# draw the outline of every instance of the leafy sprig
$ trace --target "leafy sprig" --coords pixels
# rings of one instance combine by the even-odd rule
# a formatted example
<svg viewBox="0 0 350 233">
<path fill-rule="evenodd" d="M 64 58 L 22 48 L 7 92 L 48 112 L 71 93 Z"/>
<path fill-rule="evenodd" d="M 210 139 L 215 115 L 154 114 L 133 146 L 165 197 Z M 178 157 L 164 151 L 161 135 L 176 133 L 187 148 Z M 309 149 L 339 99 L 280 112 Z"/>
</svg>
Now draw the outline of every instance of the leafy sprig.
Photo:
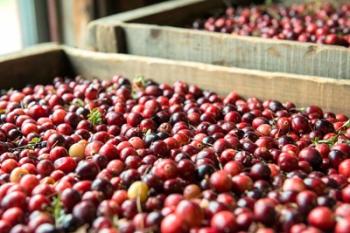
<svg viewBox="0 0 350 233">
<path fill-rule="evenodd" d="M 65 214 L 62 203 L 58 195 L 56 196 L 54 196 L 50 206 L 48 206 L 46 210 L 54 217 L 55 225 L 58 226 L 59 226 Z"/>
<path fill-rule="evenodd" d="M 73 101 L 73 105 L 80 107 L 84 107 L 84 103 L 85 105 L 84 101 L 78 98 Z"/>
<path fill-rule="evenodd" d="M 37 137 L 34 137 L 27 145 L 15 147 L 10 149 L 11 151 L 15 151 L 25 149 L 32 149 L 32 150 L 36 148 L 37 146 L 41 144 L 42 141 L 41 138 Z"/>
<path fill-rule="evenodd" d="M 102 123 L 103 122 L 102 117 L 102 115 L 100 111 L 98 110 L 100 109 L 95 108 L 89 111 L 91 112 L 88 115 L 88 120 L 91 124 L 95 126 L 96 125 L 98 125 Z"/>
<path fill-rule="evenodd" d="M 135 86 L 139 88 L 144 88 L 145 84 L 146 84 L 146 80 L 145 80 L 144 76 L 140 76 L 136 77 L 133 81 L 133 86 Z"/>
<path fill-rule="evenodd" d="M 41 139 L 40 137 L 34 137 L 34 139 L 33 137 L 29 143 L 28 142 L 28 147 L 29 149 L 33 149 L 38 145 L 40 144 L 42 140 Z"/>
<path fill-rule="evenodd" d="M 143 91 L 145 87 L 146 83 L 146 81 L 144 77 L 143 76 L 139 76 L 135 78 L 132 83 L 132 96 L 135 100 L 138 96 L 138 92 L 140 91 Z"/>
<path fill-rule="evenodd" d="M 334 136 L 328 139 L 326 139 L 320 140 L 320 139 L 316 137 L 316 138 L 312 140 L 312 143 L 316 145 L 319 144 L 326 144 L 330 146 L 332 146 L 336 144 L 338 140 L 339 136 L 343 135 L 345 130 L 350 128 L 350 119 L 349 119 L 339 128 Z"/>
</svg>

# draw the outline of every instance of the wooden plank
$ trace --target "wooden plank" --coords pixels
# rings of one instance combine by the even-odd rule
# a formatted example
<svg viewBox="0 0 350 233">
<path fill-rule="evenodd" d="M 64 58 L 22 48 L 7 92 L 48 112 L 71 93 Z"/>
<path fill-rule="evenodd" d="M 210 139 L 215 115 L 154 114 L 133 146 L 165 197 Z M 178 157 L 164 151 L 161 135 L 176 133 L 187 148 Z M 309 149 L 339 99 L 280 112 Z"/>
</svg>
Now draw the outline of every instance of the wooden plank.
<svg viewBox="0 0 350 233">
<path fill-rule="evenodd" d="M 117 26 L 111 27 L 104 25 L 97 28 L 98 51 L 109 52 L 120 52 L 135 55 L 156 57 L 170 59 L 201 62 L 211 64 L 250 69 L 255 69 L 267 71 L 292 73 L 344 79 L 350 78 L 350 49 L 337 46 L 330 46 L 307 43 L 301 43 L 289 41 L 281 41 L 259 38 L 198 31 L 161 26 L 136 24 L 121 23 Z"/>
<path fill-rule="evenodd" d="M 55 77 L 61 75 L 71 73 L 64 53 L 60 46 L 50 44 L 46 45 L 34 46 L 33 48 L 29 48 L 20 52 L 3 56 L 0 57 L 0 72 L 1 76 L 0 89 L 20 88 L 30 84 L 43 84 L 47 83 Z"/>
<path fill-rule="evenodd" d="M 268 39 L 199 31 L 189 29 L 143 24 L 129 23 L 143 20 L 147 23 L 155 22 L 162 25 L 168 25 L 166 17 L 171 12 L 177 12 L 180 16 L 187 16 L 182 12 L 198 11 L 198 5 L 203 4 L 202 0 L 192 0 L 188 1 L 179 0 L 148 7 L 95 21 L 89 25 L 89 31 L 88 48 L 98 51 L 107 52 L 117 52 L 138 55 L 180 60 L 201 62 L 242 68 L 291 73 L 329 77 L 339 79 L 345 79 L 350 78 L 350 49 L 339 46 L 332 46 Z M 209 11 L 208 5 L 202 7 L 199 12 Z M 219 3 L 213 0 L 213 4 Z"/>
<path fill-rule="evenodd" d="M 95 20 L 94 22 L 102 24 L 106 23 L 125 22 L 132 22 L 155 23 L 160 23 L 164 25 L 178 25 L 186 18 L 201 15 L 203 12 L 213 8 L 223 6 L 223 0 L 176 0 L 174 1 L 169 1 L 144 7 L 130 11 L 110 16 Z"/>
<path fill-rule="evenodd" d="M 19 88 L 28 84 L 47 83 L 53 78 L 59 75 L 79 74 L 88 79 L 94 78 L 109 79 L 116 74 L 124 75 L 131 79 L 140 75 L 153 79 L 158 82 L 172 83 L 180 79 L 191 84 L 196 84 L 202 88 L 218 92 L 221 96 L 235 90 L 244 96 L 254 96 L 264 99 L 276 99 L 282 101 L 293 101 L 300 107 L 316 104 L 328 111 L 340 112 L 350 115 L 350 80 L 337 80 L 333 79 L 273 72 L 267 72 L 225 67 L 192 62 L 178 61 L 127 55 L 99 53 L 77 49 L 52 45 L 44 45 L 12 55 L 0 57 L 0 73 L 3 78 L 1 83 L 0 88 Z"/>
<path fill-rule="evenodd" d="M 94 0 L 66 0 L 64 1 L 60 1 L 60 5 L 62 14 L 61 21 L 62 19 L 63 40 L 65 44 L 72 46 L 82 47 L 84 43 L 84 38 L 86 37 L 85 32 L 86 34 L 86 28 L 89 22 L 95 19 L 94 4 Z"/>
<path fill-rule="evenodd" d="M 102 26 L 98 27 L 96 32 L 97 36 L 96 37 L 96 41 L 99 46 L 98 45 L 97 51 L 102 51 L 100 52 L 106 51 L 113 52 L 111 53 L 125 52 L 126 50 L 125 32 L 122 27 L 115 26 L 117 27 Z"/>
<path fill-rule="evenodd" d="M 234 68 L 203 64 L 193 62 L 175 61 L 153 58 L 116 54 L 95 53 L 90 51 L 84 51 L 66 48 L 65 50 L 71 64 L 76 73 L 90 79 L 96 77 L 104 79 L 110 79 L 113 75 L 118 74 L 124 75 L 131 79 L 140 75 L 146 78 L 150 78 L 158 82 L 172 83 L 178 80 L 182 80 L 191 84 L 196 84 L 205 89 L 209 89 L 217 92 L 223 96 L 233 90 L 237 91 L 244 96 L 254 96 L 265 99 L 276 99 L 282 101 L 293 101 L 300 107 L 316 104 L 328 111 L 350 114 L 350 80 L 338 80 L 309 76 L 304 76 L 281 73 L 275 73 Z"/>
<path fill-rule="evenodd" d="M 170 1 L 148 6 L 130 11 L 106 17 L 92 21 L 88 26 L 88 32 L 84 47 L 93 50 L 97 50 L 99 45 L 102 47 L 104 46 L 97 43 L 102 41 L 97 39 L 97 27 L 99 26 L 116 27 L 119 22 L 137 22 L 167 25 L 180 25 L 184 23 L 184 21 L 190 17 L 200 16 L 204 12 L 210 9 L 216 8 L 223 5 L 222 0 L 177 0 L 175 1 Z M 108 51 L 98 50 L 105 52 L 115 52 L 112 50 Z"/>
</svg>

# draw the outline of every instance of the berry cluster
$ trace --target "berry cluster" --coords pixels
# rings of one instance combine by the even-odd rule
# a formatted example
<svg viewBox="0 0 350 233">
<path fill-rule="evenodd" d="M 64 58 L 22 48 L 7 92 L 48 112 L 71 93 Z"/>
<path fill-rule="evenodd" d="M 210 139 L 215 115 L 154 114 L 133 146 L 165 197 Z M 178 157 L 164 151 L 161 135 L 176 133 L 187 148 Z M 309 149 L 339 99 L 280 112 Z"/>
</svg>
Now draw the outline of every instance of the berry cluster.
<svg viewBox="0 0 350 233">
<path fill-rule="evenodd" d="M 199 19 L 194 21 L 193 28 L 215 32 L 230 33 L 239 35 L 278 39 L 283 40 L 291 40 L 303 42 L 308 42 L 335 45 L 339 45 L 348 47 L 350 44 L 350 4 L 346 4 L 335 6 L 328 4 L 321 5 L 313 3 L 314 4 L 305 4 L 288 6 L 279 5 L 263 6 L 241 7 L 234 8 L 230 7 L 225 10 L 225 13 L 218 16 L 213 16 L 206 19 Z"/>
<path fill-rule="evenodd" d="M 160 84 L 139 78 L 132 82 L 122 76 L 115 76 L 110 81 L 56 78 L 52 85 L 26 87 L 20 91 L 11 90 L 0 96 L 0 233 L 55 233 L 72 232 L 82 228 L 90 232 L 109 233 L 182 233 L 283 232 L 294 233 L 325 232 L 348 233 L 350 228 L 350 121 L 345 115 L 326 112 L 316 106 L 299 109 L 291 102 L 282 103 L 274 100 L 262 101 L 256 98 L 244 98 L 233 92 L 222 98 L 215 93 L 178 81 L 174 85 Z"/>
</svg>

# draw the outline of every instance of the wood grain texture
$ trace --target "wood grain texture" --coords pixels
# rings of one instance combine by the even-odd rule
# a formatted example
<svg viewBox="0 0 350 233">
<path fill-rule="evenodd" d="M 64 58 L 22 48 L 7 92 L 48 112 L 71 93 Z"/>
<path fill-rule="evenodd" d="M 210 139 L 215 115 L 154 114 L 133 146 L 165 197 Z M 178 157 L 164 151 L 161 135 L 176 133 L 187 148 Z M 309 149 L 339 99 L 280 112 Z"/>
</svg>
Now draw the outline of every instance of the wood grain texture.
<svg viewBox="0 0 350 233">
<path fill-rule="evenodd" d="M 98 53 L 73 49 L 65 49 L 67 55 L 74 71 L 89 79 L 96 77 L 104 79 L 109 79 L 116 74 L 121 74 L 131 79 L 141 75 L 146 78 L 150 78 L 158 82 L 172 83 L 178 80 L 182 80 L 188 83 L 196 84 L 202 88 L 218 92 L 220 95 L 224 95 L 233 90 L 235 90 L 244 96 L 254 96 L 265 99 L 276 99 L 282 101 L 293 101 L 300 107 L 307 106 L 313 104 L 319 105 L 326 110 L 350 114 L 350 80 L 337 80 L 326 78 L 279 73 L 267 72 L 225 67 L 192 62 L 176 61 L 127 55 Z"/>
<path fill-rule="evenodd" d="M 30 84 L 46 84 L 55 77 L 69 73 L 70 73 L 70 69 L 66 60 L 64 52 L 60 46 L 50 44 L 48 45 L 35 46 L 20 52 L 3 56 L 0 57 L 0 74 L 1 76 L 0 89 L 21 88 Z"/>
<path fill-rule="evenodd" d="M 114 15 L 95 20 L 94 22 L 101 24 L 106 24 L 118 22 L 137 22 L 148 23 L 178 25 L 186 18 L 201 15 L 204 11 L 217 7 L 223 6 L 223 0 L 173 0 L 165 2 L 144 7 Z"/>
<path fill-rule="evenodd" d="M 119 35 L 113 34 L 121 39 L 114 40 L 109 38 L 110 42 L 117 43 L 124 40 L 126 47 L 124 51 L 120 49 L 115 50 L 123 53 L 179 60 L 202 62 L 212 64 L 250 69 L 255 69 L 267 71 L 292 73 L 336 78 L 339 79 L 350 79 L 350 49 L 337 46 L 332 46 L 318 45 L 310 43 L 301 43 L 286 41 L 280 41 L 260 38 L 230 35 L 224 34 L 199 31 L 152 25 L 132 24 L 123 24 L 118 27 L 113 28 L 122 28 L 124 33 Z M 106 33 L 99 31 L 99 38 L 103 38 Z M 101 48 L 105 51 L 112 50 L 111 48 Z M 105 41 L 99 45 L 105 45 L 109 43 Z M 105 26 L 104 29 L 111 28 Z"/>
<path fill-rule="evenodd" d="M 40 47 L 11 55 L 0 57 L 0 73 L 3 79 L 0 88 L 19 88 L 26 84 L 47 83 L 58 75 L 77 74 L 89 79 L 95 78 L 110 79 L 116 74 L 120 74 L 132 79 L 140 75 L 157 81 L 171 84 L 178 80 L 182 80 L 188 83 L 197 85 L 202 88 L 214 91 L 223 96 L 233 90 L 246 97 L 253 96 L 263 99 L 276 99 L 282 101 L 294 101 L 300 108 L 313 104 L 318 105 L 326 111 L 333 111 L 337 113 L 344 113 L 350 115 L 350 80 L 338 80 L 327 78 L 272 72 L 267 72 L 219 66 L 193 62 L 179 61 L 118 54 L 109 54 L 51 45 Z"/>
<path fill-rule="evenodd" d="M 72 46 L 83 47 L 87 31 L 86 30 L 88 23 L 94 19 L 95 19 L 94 6 L 94 0 L 66 0 L 59 2 L 61 7 L 60 11 L 62 12 L 61 21 L 62 21 L 63 39 L 64 43 Z"/>
<path fill-rule="evenodd" d="M 118 27 L 119 22 L 139 22 L 151 24 L 174 25 L 181 25 L 190 18 L 202 15 L 202 13 L 210 9 L 218 8 L 223 5 L 222 0 L 175 0 L 144 7 L 130 11 L 117 14 L 95 20 L 88 24 L 87 37 L 86 36 L 84 47 L 92 50 L 96 50 L 104 52 L 114 52 L 114 50 L 99 50 L 98 46 L 105 47 L 101 44 L 101 40 L 98 40 L 101 30 L 98 30 L 98 27 Z"/>
<path fill-rule="evenodd" d="M 179 60 L 202 62 L 212 64 L 259 70 L 290 73 L 328 77 L 339 79 L 350 79 L 350 49 L 339 46 L 331 46 L 260 38 L 207 32 L 169 26 L 163 26 L 176 24 L 167 22 L 169 12 L 177 12 L 181 16 L 185 17 L 184 9 L 203 13 L 212 8 L 203 5 L 202 0 L 193 0 L 186 2 L 182 0 L 177 0 L 170 3 L 163 3 L 118 15 L 108 17 L 92 22 L 89 26 L 88 48 L 98 51 L 116 53 L 114 52 Z M 134 22 L 142 21 L 148 24 L 138 24 Z M 220 4 L 214 0 L 212 4 Z M 199 10 L 198 5 L 203 6 Z M 118 33 L 114 29 L 118 28 Z"/>
</svg>

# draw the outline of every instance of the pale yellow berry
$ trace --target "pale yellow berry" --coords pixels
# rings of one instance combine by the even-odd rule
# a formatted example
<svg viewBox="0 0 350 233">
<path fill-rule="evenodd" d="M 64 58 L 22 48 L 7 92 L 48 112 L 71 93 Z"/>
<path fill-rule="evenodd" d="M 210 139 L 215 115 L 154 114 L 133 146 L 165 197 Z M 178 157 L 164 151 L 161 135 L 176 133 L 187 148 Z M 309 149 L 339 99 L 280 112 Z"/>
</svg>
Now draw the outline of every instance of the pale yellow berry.
<svg viewBox="0 0 350 233">
<path fill-rule="evenodd" d="M 148 195 L 149 188 L 148 185 L 144 182 L 140 181 L 136 181 L 129 187 L 128 192 L 128 198 L 131 199 L 138 199 L 142 202 L 143 202 L 147 199 Z"/>
<path fill-rule="evenodd" d="M 29 174 L 29 173 L 26 169 L 19 167 L 18 167 L 13 170 L 12 171 L 10 175 L 10 181 L 14 183 L 18 183 L 23 176 L 27 174 Z"/>
<path fill-rule="evenodd" d="M 86 144 L 82 142 L 77 142 L 79 143 L 76 143 L 70 146 L 69 150 L 69 154 L 70 156 L 75 157 L 84 158 L 85 154 L 85 150 Z"/>
</svg>

